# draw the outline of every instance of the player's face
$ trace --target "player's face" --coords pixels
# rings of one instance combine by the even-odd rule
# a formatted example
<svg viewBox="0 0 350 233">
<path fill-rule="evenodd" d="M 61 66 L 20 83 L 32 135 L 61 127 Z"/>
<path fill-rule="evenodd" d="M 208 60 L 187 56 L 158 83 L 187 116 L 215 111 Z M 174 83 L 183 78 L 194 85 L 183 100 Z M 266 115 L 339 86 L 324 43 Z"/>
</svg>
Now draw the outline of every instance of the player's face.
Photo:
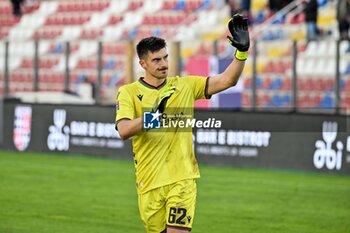
<svg viewBox="0 0 350 233">
<path fill-rule="evenodd" d="M 153 53 L 149 51 L 148 54 L 145 59 L 140 60 L 140 65 L 145 69 L 146 73 L 158 79 L 163 79 L 167 77 L 168 75 L 168 54 L 166 48 L 161 49 L 161 50 L 154 52 Z"/>
</svg>

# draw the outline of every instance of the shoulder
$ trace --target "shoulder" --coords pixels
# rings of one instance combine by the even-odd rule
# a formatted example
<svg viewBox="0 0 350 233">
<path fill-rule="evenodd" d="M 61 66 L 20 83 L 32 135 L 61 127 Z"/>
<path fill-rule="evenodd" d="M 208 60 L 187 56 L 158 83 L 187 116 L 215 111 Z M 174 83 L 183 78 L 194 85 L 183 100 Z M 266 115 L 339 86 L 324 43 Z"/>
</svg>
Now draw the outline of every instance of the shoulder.
<svg viewBox="0 0 350 233">
<path fill-rule="evenodd" d="M 134 92 L 137 88 L 138 89 L 139 84 L 138 83 L 140 82 L 136 81 L 135 82 L 128 84 L 122 85 L 124 86 L 119 87 L 119 92 L 123 91 L 126 92 L 130 93 Z"/>
<path fill-rule="evenodd" d="M 208 77 L 204 76 L 183 76 L 185 77 L 181 77 L 180 80 L 182 80 L 184 82 L 189 83 L 193 83 L 202 82 L 206 80 L 207 80 Z"/>
<path fill-rule="evenodd" d="M 208 78 L 205 76 L 198 76 L 194 75 L 190 75 L 188 76 L 183 76 L 169 77 L 168 80 L 177 80 L 182 82 L 193 81 L 198 80 L 196 79 Z"/>
</svg>

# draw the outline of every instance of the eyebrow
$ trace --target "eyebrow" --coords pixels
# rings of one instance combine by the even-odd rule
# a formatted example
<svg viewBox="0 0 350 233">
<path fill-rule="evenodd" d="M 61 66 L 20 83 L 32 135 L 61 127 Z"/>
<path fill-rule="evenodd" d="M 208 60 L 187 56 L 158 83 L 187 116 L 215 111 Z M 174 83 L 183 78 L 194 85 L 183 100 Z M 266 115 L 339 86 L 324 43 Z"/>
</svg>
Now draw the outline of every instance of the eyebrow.
<svg viewBox="0 0 350 233">
<path fill-rule="evenodd" d="M 158 57 L 156 57 L 151 60 L 153 61 L 160 60 L 162 58 Z M 164 58 L 168 58 L 168 54 L 166 54 L 163 58 L 166 59 Z"/>
</svg>

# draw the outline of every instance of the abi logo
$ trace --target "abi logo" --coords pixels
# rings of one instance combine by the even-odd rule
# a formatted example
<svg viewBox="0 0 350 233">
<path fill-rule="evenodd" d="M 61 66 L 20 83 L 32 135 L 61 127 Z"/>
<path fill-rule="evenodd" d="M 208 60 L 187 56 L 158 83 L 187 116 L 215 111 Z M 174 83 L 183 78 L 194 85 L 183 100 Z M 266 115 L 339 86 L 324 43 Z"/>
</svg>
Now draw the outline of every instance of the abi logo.
<svg viewBox="0 0 350 233">
<path fill-rule="evenodd" d="M 342 164 L 342 157 L 343 143 L 340 141 L 335 142 L 337 136 L 337 132 L 338 128 L 337 122 L 323 122 L 322 130 L 322 134 L 323 140 L 317 140 L 315 144 L 316 149 L 314 153 L 313 161 L 316 168 L 319 169 L 323 168 L 325 166 L 330 170 L 336 169 L 340 171 Z M 334 142 L 337 148 L 336 150 L 331 147 Z"/>
<path fill-rule="evenodd" d="M 67 151 L 69 148 L 69 130 L 70 132 L 69 126 L 65 126 L 66 120 L 66 111 L 63 109 L 55 109 L 54 112 L 53 117 L 53 121 L 54 125 L 49 126 L 49 134 L 47 139 L 47 143 L 49 150 L 54 151 L 54 150 L 63 151 Z"/>
<path fill-rule="evenodd" d="M 163 114 L 161 114 L 158 109 L 156 112 L 144 112 L 143 119 L 143 128 L 146 129 L 159 129 L 161 124 L 160 123 L 160 116 Z"/>
</svg>

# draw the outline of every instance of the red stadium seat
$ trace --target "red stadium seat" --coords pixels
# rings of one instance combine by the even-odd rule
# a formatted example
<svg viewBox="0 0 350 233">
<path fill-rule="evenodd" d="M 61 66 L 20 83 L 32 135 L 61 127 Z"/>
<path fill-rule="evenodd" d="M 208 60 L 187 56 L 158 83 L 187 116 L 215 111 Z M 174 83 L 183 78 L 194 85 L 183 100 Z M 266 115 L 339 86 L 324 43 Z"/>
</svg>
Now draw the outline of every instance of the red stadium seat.
<svg viewBox="0 0 350 233">
<path fill-rule="evenodd" d="M 61 35 L 62 33 L 62 28 L 56 27 L 45 27 L 43 28 L 39 28 L 34 34 L 34 39 L 53 39 Z"/>
<path fill-rule="evenodd" d="M 190 11 L 195 11 L 197 9 L 202 5 L 202 1 L 200 0 L 188 0 L 190 1 L 186 1 L 185 8 L 185 10 Z"/>
<path fill-rule="evenodd" d="M 10 27 L 0 27 L 0 39 L 7 37 L 9 33 L 9 30 L 12 28 Z"/>
<path fill-rule="evenodd" d="M 314 81 L 314 85 L 313 90 L 322 91 L 326 90 L 325 89 L 325 85 L 324 80 L 319 78 L 320 79 L 318 79 Z"/>
<path fill-rule="evenodd" d="M 3 5 L 1 6 L 0 7 L 0 15 L 8 15 L 12 14 L 12 7 L 9 5 Z"/>
<path fill-rule="evenodd" d="M 141 1 L 133 0 L 129 3 L 128 10 L 129 11 L 133 11 L 143 6 L 143 2 Z"/>
<path fill-rule="evenodd" d="M 87 14 L 73 14 L 75 15 L 69 14 L 54 14 L 56 15 L 49 16 L 46 21 L 45 24 L 46 25 L 63 25 L 61 26 L 68 25 L 80 25 L 88 21 L 89 21 L 91 16 Z"/>
<path fill-rule="evenodd" d="M 312 78 L 308 77 L 307 78 L 303 77 L 299 77 L 297 81 L 298 89 L 304 91 L 306 91 L 313 90 L 314 86 L 314 82 Z"/>
<path fill-rule="evenodd" d="M 119 15 L 112 15 L 109 19 L 108 24 L 110 25 L 114 25 L 119 23 L 123 21 L 123 16 Z"/>
<path fill-rule="evenodd" d="M 266 62 L 268 63 L 266 64 L 264 69 L 263 72 L 270 73 L 274 72 L 274 65 L 273 61 L 269 60 L 271 61 Z"/>
<path fill-rule="evenodd" d="M 81 39 L 98 39 L 101 35 L 102 37 L 103 31 L 101 28 L 95 28 L 93 29 L 83 29 L 83 30 L 80 36 Z"/>
<path fill-rule="evenodd" d="M 243 85 L 245 89 L 249 89 L 251 87 L 251 83 L 252 79 L 251 77 L 244 77 L 243 80 Z"/>
<path fill-rule="evenodd" d="M 171 10 L 175 8 L 177 4 L 177 1 L 173 0 L 165 0 L 162 7 L 163 10 Z"/>
<path fill-rule="evenodd" d="M 329 91 L 334 89 L 334 79 L 330 78 L 326 80 L 325 83 L 325 89 Z"/>
<path fill-rule="evenodd" d="M 350 91 L 350 79 L 348 79 L 345 81 L 345 85 L 343 91 L 348 92 Z"/>
<path fill-rule="evenodd" d="M 270 101 L 270 96 L 268 94 L 264 93 L 265 94 L 257 94 L 257 103 L 256 103 L 258 107 L 266 107 L 267 105 Z"/>
<path fill-rule="evenodd" d="M 242 97 L 242 106 L 246 107 L 251 105 L 251 103 L 250 96 L 248 92 L 243 92 Z"/>
<path fill-rule="evenodd" d="M 346 96 L 344 97 L 343 97 L 341 101 L 340 106 L 344 108 L 350 108 L 350 96 Z"/>
<path fill-rule="evenodd" d="M 318 106 L 321 102 L 322 98 L 320 94 L 316 94 L 312 97 L 311 98 L 311 104 L 313 104 L 309 107 L 314 107 Z"/>
<path fill-rule="evenodd" d="M 108 55 L 122 55 L 126 54 L 126 49 L 125 44 L 104 44 L 103 49 L 103 54 Z"/>
<path fill-rule="evenodd" d="M 291 78 L 285 78 L 287 79 L 283 80 L 282 87 L 281 89 L 285 91 L 291 90 L 292 82 Z"/>
<path fill-rule="evenodd" d="M 20 20 L 20 18 L 18 17 L 8 16 L 10 17 L 0 18 L 0 28 L 3 27 L 12 27 L 17 24 Z"/>
<path fill-rule="evenodd" d="M 264 77 L 262 87 L 260 88 L 265 89 L 267 89 L 271 87 L 271 85 L 272 81 L 270 77 Z"/>
</svg>

